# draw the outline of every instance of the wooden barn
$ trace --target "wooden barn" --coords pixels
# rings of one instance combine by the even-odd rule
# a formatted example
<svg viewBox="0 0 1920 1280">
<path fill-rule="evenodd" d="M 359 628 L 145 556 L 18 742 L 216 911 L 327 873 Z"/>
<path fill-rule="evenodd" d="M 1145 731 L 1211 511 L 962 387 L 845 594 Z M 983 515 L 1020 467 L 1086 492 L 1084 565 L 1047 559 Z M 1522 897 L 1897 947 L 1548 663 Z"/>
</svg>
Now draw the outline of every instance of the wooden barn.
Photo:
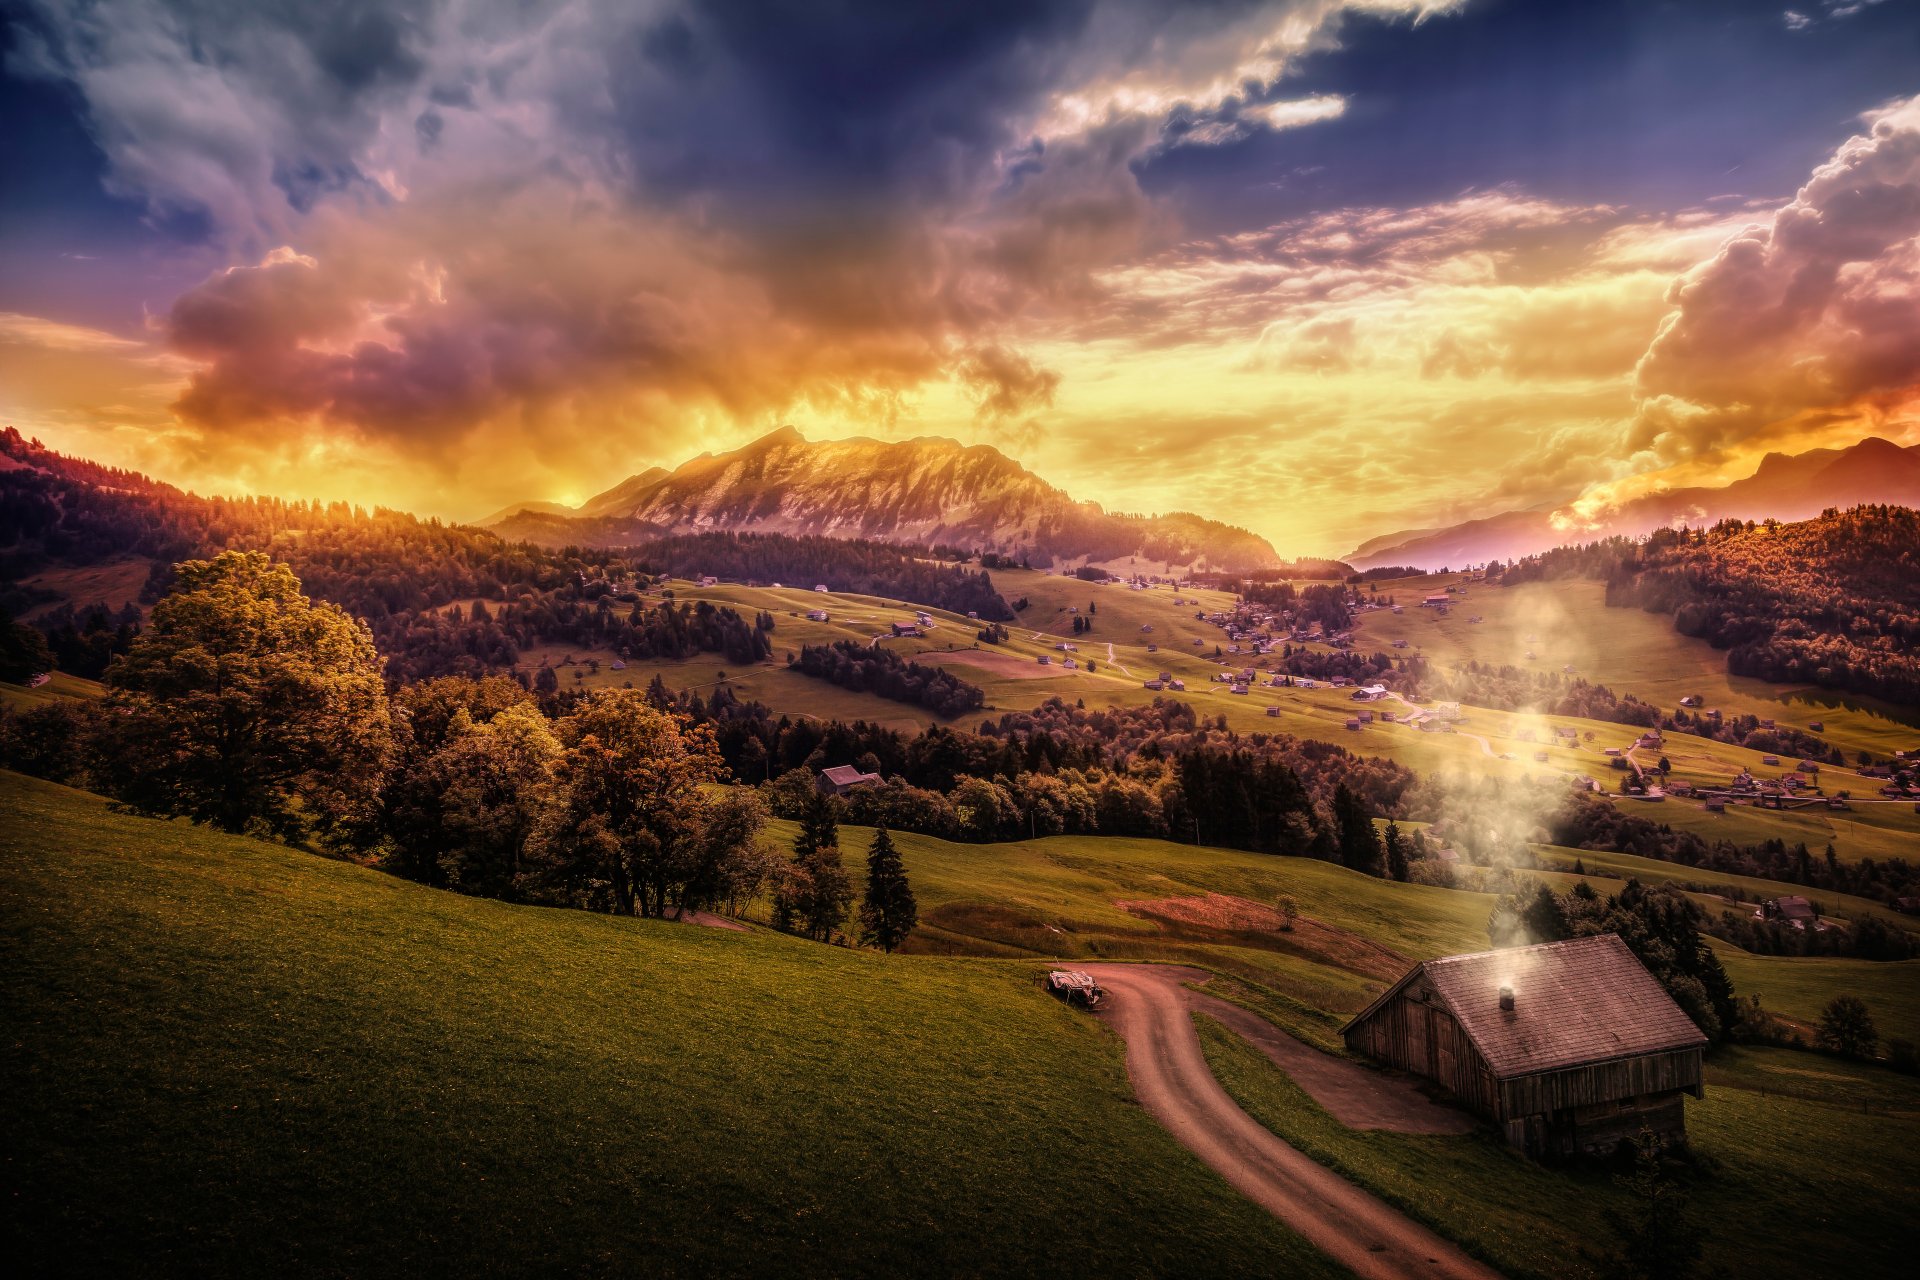
<svg viewBox="0 0 1920 1280">
<path fill-rule="evenodd" d="M 1684 1093 L 1702 1097 L 1704 1036 L 1616 934 L 1428 960 L 1413 969 L 1347 1025 L 1343 1034 L 1349 1049 L 1440 1083 L 1466 1106 L 1500 1125 L 1509 1143 L 1539 1157 L 1600 1154 L 1647 1128 L 1667 1141 L 1685 1141 Z"/>
</svg>

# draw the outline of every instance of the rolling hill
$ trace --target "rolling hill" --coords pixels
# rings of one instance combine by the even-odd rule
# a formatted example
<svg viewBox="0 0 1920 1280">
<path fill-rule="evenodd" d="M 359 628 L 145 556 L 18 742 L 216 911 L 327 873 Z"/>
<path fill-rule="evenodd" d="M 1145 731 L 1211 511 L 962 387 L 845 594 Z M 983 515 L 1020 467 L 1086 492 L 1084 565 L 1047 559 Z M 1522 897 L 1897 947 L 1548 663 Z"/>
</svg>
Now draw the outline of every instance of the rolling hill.
<svg viewBox="0 0 1920 1280">
<path fill-rule="evenodd" d="M 1572 523 L 1555 519 L 1566 510 L 1551 504 L 1503 513 L 1442 528 L 1400 531 L 1368 540 L 1347 559 L 1360 569 L 1395 564 L 1427 569 L 1514 559 L 1572 541 L 1590 541 L 1617 535 L 1638 537 L 1659 528 L 1683 523 L 1697 527 L 1724 519 L 1759 520 L 1770 517 L 1789 521 L 1809 518 L 1830 507 L 1843 508 L 1866 502 L 1920 507 L 1920 446 L 1903 446 L 1872 436 L 1848 448 L 1815 450 L 1796 455 L 1768 454 L 1751 476 L 1722 487 L 1689 487 L 1644 495 L 1589 520 Z"/>
<path fill-rule="evenodd" d="M 16 1266 L 33 1275 L 761 1274 L 782 1263 L 820 1274 L 1335 1274 L 1319 1255 L 1214 1176 L 1131 1102 L 1117 1040 L 1041 992 L 1036 962 L 887 957 L 772 935 L 514 906 L 453 895 L 262 842 L 113 813 L 99 797 L 0 773 L 0 1008 L 8 1146 L 0 1224 Z"/>
<path fill-rule="evenodd" d="M 828 1274 L 1333 1274 L 1326 1261 L 1212 1175 L 1133 1104 L 1116 1038 L 1037 989 L 1047 956 L 1178 959 L 1215 969 L 1222 994 L 1331 1049 L 1340 1023 L 1412 957 L 1483 945 L 1486 895 L 1377 881 L 1324 863 L 1146 841 L 1057 838 L 982 847 L 897 835 L 928 921 L 911 954 L 887 957 L 773 935 L 517 906 L 445 893 L 271 844 L 118 813 L 101 798 L 0 772 L 0 999 L 10 1155 L 0 1216 L 14 1255 L 35 1274 L 763 1273 L 770 1259 Z M 1902 1274 L 1898 1247 L 1856 1224 L 1896 1214 L 1914 1172 L 1913 1083 L 1891 1071 L 1746 1047 L 1716 1055 L 1707 1097 L 1688 1106 L 1707 1172 L 1693 1186 L 1717 1273 L 1765 1275 L 1772 1256 L 1752 1240 L 1793 1238 L 1859 1277 Z M 1297 1146 L 1519 1277 L 1595 1274 L 1585 1253 L 1625 1198 L 1607 1170 L 1555 1170 L 1514 1158 L 1491 1133 L 1414 1137 L 1345 1129 L 1259 1055 L 1208 1022 L 1207 1051 L 1225 1084 L 1254 1115 Z M 1896 1034 L 1912 1025 L 1910 966 L 1742 957 L 1739 986 L 1804 1019 L 1836 990 L 1863 992 Z M 1304 912 L 1290 933 L 1179 910 L 1200 902 L 1271 903 L 1284 893 Z M 872 832 L 843 828 L 850 860 L 863 854 Z"/>
<path fill-rule="evenodd" d="M 1278 567 L 1282 560 L 1269 543 L 1251 532 L 1187 513 L 1146 516 L 1107 513 L 1096 503 L 1077 501 L 995 449 L 931 436 L 893 443 L 863 438 L 811 442 L 789 426 L 731 452 L 701 455 L 670 471 L 656 468 L 640 473 L 570 510 L 548 503 L 519 503 L 481 522 L 506 536 L 551 545 L 627 545 L 665 534 L 727 530 L 871 539 L 919 545 L 948 544 L 1029 557 L 1036 564 L 1108 562 L 1136 557 L 1156 565 L 1235 571 Z"/>
</svg>

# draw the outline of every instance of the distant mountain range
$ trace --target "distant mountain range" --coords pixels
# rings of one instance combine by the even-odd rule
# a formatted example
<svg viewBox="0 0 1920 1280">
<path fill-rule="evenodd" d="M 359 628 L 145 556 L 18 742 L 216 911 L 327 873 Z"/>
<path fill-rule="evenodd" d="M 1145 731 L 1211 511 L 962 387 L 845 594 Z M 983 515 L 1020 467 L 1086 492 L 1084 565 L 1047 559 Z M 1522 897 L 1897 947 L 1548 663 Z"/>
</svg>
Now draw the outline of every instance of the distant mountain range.
<svg viewBox="0 0 1920 1280">
<path fill-rule="evenodd" d="M 1656 528 L 1684 523 L 1695 527 L 1725 519 L 1757 520 L 1771 517 L 1785 521 L 1807 519 L 1827 508 L 1878 502 L 1920 508 L 1920 446 L 1904 447 L 1875 436 L 1847 448 L 1815 450 L 1796 455 L 1768 454 L 1752 476 L 1721 487 L 1689 487 L 1646 495 L 1575 527 L 1555 524 L 1554 515 L 1564 509 L 1549 505 L 1511 511 L 1442 528 L 1401 531 L 1368 540 L 1346 559 L 1360 569 L 1398 564 L 1427 569 L 1512 559 L 1565 544 L 1593 541 L 1612 536 L 1642 536 Z"/>
<path fill-rule="evenodd" d="M 1269 542 L 1246 530 L 1182 512 L 1150 517 L 1107 513 L 1096 503 L 1077 501 L 992 447 L 930 436 L 892 443 L 863 438 L 813 442 L 788 426 L 731 452 L 701 455 L 671 470 L 656 467 L 633 476 L 573 509 L 550 501 L 516 503 L 479 522 L 507 537 L 549 545 L 624 545 L 667 534 L 724 530 L 856 538 L 921 545 L 944 544 L 1027 557 L 1037 566 L 1095 564 L 1112 567 L 1134 557 L 1153 566 L 1239 571 L 1278 568 L 1284 562 Z"/>
</svg>

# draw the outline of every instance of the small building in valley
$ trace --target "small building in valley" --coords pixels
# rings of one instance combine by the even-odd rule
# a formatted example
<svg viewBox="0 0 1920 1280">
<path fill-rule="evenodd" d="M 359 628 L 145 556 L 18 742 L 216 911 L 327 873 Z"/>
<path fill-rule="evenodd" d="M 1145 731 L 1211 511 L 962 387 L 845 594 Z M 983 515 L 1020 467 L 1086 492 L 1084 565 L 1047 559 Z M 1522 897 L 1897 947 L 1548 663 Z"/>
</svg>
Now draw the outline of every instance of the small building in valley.
<svg viewBox="0 0 1920 1280">
<path fill-rule="evenodd" d="M 1343 1034 L 1348 1048 L 1440 1083 L 1468 1107 L 1499 1125 L 1509 1143 L 1539 1157 L 1607 1153 L 1646 1127 L 1667 1142 L 1685 1141 L 1684 1095 L 1702 1096 L 1705 1037 L 1616 934 L 1607 935 L 1430 960 L 1418 965 L 1346 1025 Z"/>
<path fill-rule="evenodd" d="M 842 795 L 858 788 L 880 784 L 883 780 L 879 774 L 866 772 L 850 765 L 830 767 L 822 770 L 816 781 L 816 788 L 821 794 Z"/>
</svg>

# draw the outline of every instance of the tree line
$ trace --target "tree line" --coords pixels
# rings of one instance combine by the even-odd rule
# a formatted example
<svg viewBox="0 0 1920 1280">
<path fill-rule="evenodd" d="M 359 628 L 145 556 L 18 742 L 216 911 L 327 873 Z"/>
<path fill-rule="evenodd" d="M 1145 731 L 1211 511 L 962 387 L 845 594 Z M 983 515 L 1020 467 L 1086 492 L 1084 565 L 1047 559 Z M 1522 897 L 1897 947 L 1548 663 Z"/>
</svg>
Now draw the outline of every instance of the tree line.
<svg viewBox="0 0 1920 1280">
<path fill-rule="evenodd" d="M 770 891 L 777 904 L 825 883 L 817 802 L 812 844 L 790 860 L 765 845 L 766 806 L 756 789 L 712 786 L 730 777 L 710 728 L 664 708 L 645 691 L 609 689 L 542 700 L 520 682 L 502 677 L 440 677 L 388 689 L 370 627 L 332 604 L 307 597 L 290 567 L 260 552 L 226 551 L 211 560 L 182 562 L 143 634 L 106 670 L 107 697 L 96 709 L 70 701 L 0 718 L 0 756 L 7 764 L 100 789 L 134 811 L 331 850 L 430 885 L 481 896 L 654 917 L 742 904 Z M 876 840 L 861 936 L 892 950 L 914 926 L 913 894 L 889 841 Z M 802 914 L 813 936 L 832 936 L 846 916 L 815 905 Z"/>
<path fill-rule="evenodd" d="M 1606 581 L 1607 604 L 1670 614 L 1676 630 L 1727 651 L 1728 672 L 1784 683 L 1805 683 L 1876 696 L 1907 705 L 1920 704 L 1920 513 L 1904 507 L 1868 504 L 1794 523 L 1724 520 L 1704 529 L 1658 529 L 1642 543 L 1616 538 L 1527 557 L 1508 567 L 1500 579 L 1506 584 L 1577 575 Z"/>
<path fill-rule="evenodd" d="M 880 645 L 844 640 L 818 646 L 804 645 L 789 665 L 791 669 L 853 691 L 869 692 L 891 700 L 917 705 L 943 716 L 952 717 L 976 711 L 984 705 L 983 689 L 941 668 L 915 663 Z"/>
</svg>

